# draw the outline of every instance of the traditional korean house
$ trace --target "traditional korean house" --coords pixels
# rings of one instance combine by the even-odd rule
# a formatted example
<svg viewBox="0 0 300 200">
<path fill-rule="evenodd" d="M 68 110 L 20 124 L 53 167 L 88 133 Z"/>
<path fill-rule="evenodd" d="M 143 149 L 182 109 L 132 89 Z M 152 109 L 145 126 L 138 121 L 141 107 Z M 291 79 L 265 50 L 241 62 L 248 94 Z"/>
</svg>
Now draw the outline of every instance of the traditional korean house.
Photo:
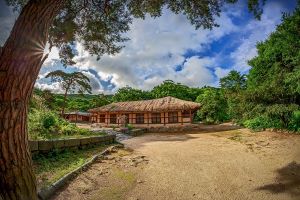
<svg viewBox="0 0 300 200">
<path fill-rule="evenodd" d="M 90 120 L 90 113 L 86 112 L 67 112 L 69 113 L 64 113 L 64 118 L 69 121 L 72 122 L 89 122 Z"/>
<path fill-rule="evenodd" d="M 167 97 L 150 100 L 119 102 L 113 103 L 100 107 L 87 110 L 91 113 L 90 118 L 91 123 L 99 123 L 104 126 L 115 126 L 122 125 L 125 118 L 127 124 L 132 124 L 139 127 L 146 126 L 151 126 L 178 125 L 188 124 L 192 123 L 194 113 L 200 108 L 200 104 L 171 97 Z"/>
</svg>

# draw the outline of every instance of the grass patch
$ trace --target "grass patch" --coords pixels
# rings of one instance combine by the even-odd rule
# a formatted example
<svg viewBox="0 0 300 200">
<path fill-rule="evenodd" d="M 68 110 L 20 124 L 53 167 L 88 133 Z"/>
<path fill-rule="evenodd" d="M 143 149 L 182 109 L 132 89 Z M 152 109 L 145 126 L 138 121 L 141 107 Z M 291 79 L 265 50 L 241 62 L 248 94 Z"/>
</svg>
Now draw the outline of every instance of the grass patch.
<svg viewBox="0 0 300 200">
<path fill-rule="evenodd" d="M 228 139 L 240 142 L 242 141 L 242 137 L 241 134 L 237 134 L 233 136 L 228 138 Z"/>
<path fill-rule="evenodd" d="M 133 188 L 136 183 L 136 178 L 133 172 L 127 171 L 117 168 L 112 168 L 112 173 L 108 180 L 109 185 L 102 188 L 96 195 L 91 198 L 91 200 L 102 199 L 117 200 L 124 199 L 121 197 L 124 197 L 127 192 L 132 188 Z"/>
<path fill-rule="evenodd" d="M 104 150 L 108 146 L 104 146 L 99 146 L 87 149 L 69 150 L 64 150 L 60 152 L 56 151 L 49 152 L 48 154 L 40 154 L 33 156 L 34 169 L 37 179 L 38 185 L 41 189 L 53 183 L 68 173 L 72 171 L 81 166 L 89 160 L 96 154 L 97 154 Z"/>
<path fill-rule="evenodd" d="M 123 180 L 129 183 L 130 184 L 134 183 L 135 181 L 135 177 L 133 173 L 131 172 L 126 171 L 128 172 L 126 172 L 122 170 L 118 169 L 115 170 L 115 175 L 118 179 Z"/>
</svg>

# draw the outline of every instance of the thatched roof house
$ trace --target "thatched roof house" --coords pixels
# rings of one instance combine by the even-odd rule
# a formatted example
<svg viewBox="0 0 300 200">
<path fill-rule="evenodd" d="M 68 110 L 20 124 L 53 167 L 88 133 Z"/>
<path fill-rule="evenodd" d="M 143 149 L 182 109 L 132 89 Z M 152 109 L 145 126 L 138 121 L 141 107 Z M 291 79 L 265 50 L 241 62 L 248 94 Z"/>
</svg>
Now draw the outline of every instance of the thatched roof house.
<svg viewBox="0 0 300 200">
<path fill-rule="evenodd" d="M 67 120 L 71 121 L 72 122 L 89 122 L 90 120 L 90 116 L 91 114 L 87 112 L 67 112 L 66 114 L 65 112 L 63 117 Z"/>
<path fill-rule="evenodd" d="M 112 103 L 98 108 L 90 109 L 89 111 L 91 114 L 91 121 L 104 124 L 111 125 L 128 123 L 133 124 L 148 125 L 153 124 L 176 124 L 191 123 L 193 115 L 196 110 L 200 108 L 200 104 L 171 97 L 167 97 L 150 100 L 133 101 L 121 102 Z M 120 122 L 123 120 L 119 118 L 126 116 L 125 117 L 125 122 Z"/>
</svg>

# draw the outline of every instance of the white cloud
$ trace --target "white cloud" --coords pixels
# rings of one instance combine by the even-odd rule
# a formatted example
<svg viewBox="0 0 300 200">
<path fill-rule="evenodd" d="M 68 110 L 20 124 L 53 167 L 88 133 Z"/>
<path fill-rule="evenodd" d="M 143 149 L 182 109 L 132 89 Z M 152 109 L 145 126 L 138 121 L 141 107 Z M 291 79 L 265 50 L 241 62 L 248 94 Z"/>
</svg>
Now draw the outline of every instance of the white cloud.
<svg viewBox="0 0 300 200">
<path fill-rule="evenodd" d="M 91 73 L 87 71 L 83 71 L 82 73 L 88 77 L 90 81 L 90 85 L 92 89 L 92 93 L 97 93 L 95 94 L 101 93 L 103 92 L 103 88 L 102 88 L 101 84 L 94 74 Z"/>
<path fill-rule="evenodd" d="M 36 87 L 43 90 L 50 90 L 55 93 L 63 93 L 64 91 L 62 89 L 61 84 L 57 82 L 53 83 L 42 83 L 36 82 L 35 84 L 35 88 Z"/>
<path fill-rule="evenodd" d="M 218 79 L 225 77 L 231 70 L 232 69 L 224 69 L 220 67 L 216 67 L 215 69 L 215 73 Z"/>
<path fill-rule="evenodd" d="M 196 30 L 183 15 L 176 15 L 165 9 L 165 13 L 159 18 L 151 18 L 147 16 L 145 20 L 139 19 L 135 19 L 131 26 L 131 30 L 126 34 L 131 40 L 125 43 L 126 46 L 120 53 L 113 56 L 105 55 L 98 61 L 84 50 L 80 44 L 76 45 L 79 54 L 76 58 L 77 62 L 77 67 L 83 69 L 87 69 L 91 68 L 97 71 L 102 80 L 109 80 L 119 88 L 127 85 L 143 89 L 150 89 L 164 80 L 170 79 L 184 83 L 193 86 L 201 86 L 211 83 L 214 75 L 212 71 L 207 69 L 206 63 L 209 59 L 208 58 L 202 59 L 194 57 L 185 60 L 184 54 L 188 50 L 202 52 L 206 50 L 208 44 L 219 39 L 225 35 L 237 30 L 237 27 L 233 24 L 231 20 L 225 13 L 217 20 L 221 27 L 216 28 L 211 31 L 207 30 Z M 183 70 L 179 72 L 175 72 L 175 67 L 184 63 Z M 210 63 L 214 59 L 210 58 Z"/>
<path fill-rule="evenodd" d="M 54 64 L 55 66 L 55 61 L 59 60 L 59 52 L 58 48 L 54 47 L 53 46 L 50 52 L 49 46 L 48 42 L 45 48 L 44 53 L 44 54 L 48 54 L 48 56 L 44 63 L 44 66 L 49 65 L 53 66 Z"/>
</svg>

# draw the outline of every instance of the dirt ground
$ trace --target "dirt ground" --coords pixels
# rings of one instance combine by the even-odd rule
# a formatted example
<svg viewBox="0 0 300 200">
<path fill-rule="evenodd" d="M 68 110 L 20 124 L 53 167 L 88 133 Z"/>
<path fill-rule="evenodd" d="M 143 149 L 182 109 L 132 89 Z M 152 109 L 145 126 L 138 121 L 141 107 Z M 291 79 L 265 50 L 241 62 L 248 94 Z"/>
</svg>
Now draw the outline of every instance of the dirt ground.
<svg viewBox="0 0 300 200">
<path fill-rule="evenodd" d="M 126 147 L 106 157 L 106 159 L 93 164 L 91 168 L 81 174 L 52 199 L 58 200 L 69 199 L 75 200 L 83 199 L 114 200 L 118 199 L 139 200 L 188 200 L 192 199 L 213 200 L 300 200 L 300 136 L 269 132 L 252 133 L 246 129 L 224 131 L 227 127 L 209 126 L 200 131 L 191 133 L 157 134 L 149 134 L 124 141 Z"/>
</svg>

